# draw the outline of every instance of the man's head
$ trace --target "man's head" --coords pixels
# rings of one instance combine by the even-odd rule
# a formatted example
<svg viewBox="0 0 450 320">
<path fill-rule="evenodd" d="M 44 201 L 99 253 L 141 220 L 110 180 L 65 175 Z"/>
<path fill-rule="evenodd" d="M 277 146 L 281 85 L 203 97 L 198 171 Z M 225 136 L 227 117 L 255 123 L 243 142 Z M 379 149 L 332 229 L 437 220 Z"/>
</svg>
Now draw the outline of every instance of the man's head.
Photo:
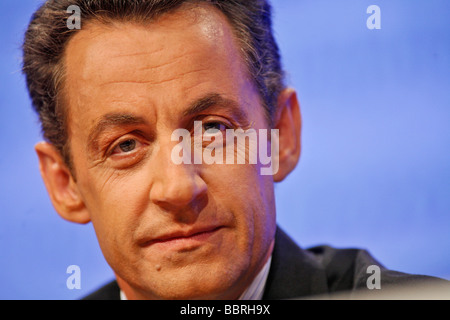
<svg viewBox="0 0 450 320">
<path fill-rule="evenodd" d="M 59 214 L 67 220 L 80 223 L 92 221 L 103 253 L 116 274 L 120 284 L 130 298 L 237 298 L 261 268 L 271 253 L 276 224 L 273 182 L 282 180 L 296 165 L 300 152 L 300 118 L 295 92 L 284 88 L 277 47 L 271 34 L 269 6 L 263 1 L 52 1 L 40 9 L 30 25 L 24 46 L 24 69 L 34 106 L 39 113 L 47 142 L 36 145 L 42 174 L 52 201 Z M 171 161 L 171 153 L 175 143 L 171 141 L 171 133 L 180 127 L 193 132 L 193 121 L 202 121 L 203 125 L 221 132 L 226 128 L 259 129 L 276 128 L 280 130 L 280 169 L 274 177 L 259 175 L 260 163 L 253 165 L 204 164 L 178 165 Z M 82 29 L 74 32 L 66 28 L 67 6 L 77 4 L 82 12 Z"/>
</svg>

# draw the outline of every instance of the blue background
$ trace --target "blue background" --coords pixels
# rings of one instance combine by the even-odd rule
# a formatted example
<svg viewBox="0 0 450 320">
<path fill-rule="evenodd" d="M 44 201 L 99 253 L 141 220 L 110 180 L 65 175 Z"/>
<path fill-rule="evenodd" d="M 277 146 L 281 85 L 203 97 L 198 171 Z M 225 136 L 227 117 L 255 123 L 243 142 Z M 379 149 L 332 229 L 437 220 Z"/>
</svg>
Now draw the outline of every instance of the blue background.
<svg viewBox="0 0 450 320">
<path fill-rule="evenodd" d="M 445 0 L 408 1 L 404 0 L 273 0 L 275 31 L 282 53 L 289 84 L 298 90 L 303 114 L 303 147 L 301 160 L 295 171 L 283 182 L 276 186 L 278 223 L 303 247 L 326 243 L 339 247 L 365 247 L 387 267 L 405 272 L 427 274 L 450 279 L 450 2 Z M 33 112 L 20 69 L 22 36 L 31 15 L 41 2 L 36 0 L 2 0 L 0 6 L 0 147 L 0 284 L 0 299 L 77 299 L 113 278 L 113 273 L 104 260 L 96 240 L 92 225 L 76 225 L 63 220 L 54 211 L 38 171 L 38 162 L 33 148 L 35 143 L 41 140 L 37 118 Z M 381 9 L 381 30 L 370 30 L 366 27 L 367 7 L 376 3 Z M 73 264 L 81 267 L 81 290 L 70 290 L 66 287 L 67 267 Z"/>
</svg>

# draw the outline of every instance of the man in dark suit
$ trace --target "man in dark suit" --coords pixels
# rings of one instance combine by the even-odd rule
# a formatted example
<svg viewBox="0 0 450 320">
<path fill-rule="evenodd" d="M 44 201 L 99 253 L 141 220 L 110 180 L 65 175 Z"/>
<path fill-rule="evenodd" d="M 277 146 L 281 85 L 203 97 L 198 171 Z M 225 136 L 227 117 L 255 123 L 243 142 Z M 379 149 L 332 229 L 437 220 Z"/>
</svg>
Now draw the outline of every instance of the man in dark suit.
<svg viewBox="0 0 450 320">
<path fill-rule="evenodd" d="M 102 252 L 118 280 L 90 298 L 157 299 L 260 299 L 290 298 L 324 294 L 331 291 L 367 286 L 365 266 L 379 264 L 360 251 L 336 251 L 330 248 L 318 248 L 308 251 L 299 250 L 276 226 L 274 184 L 284 179 L 298 164 L 301 146 L 301 116 L 295 90 L 285 87 L 278 49 L 271 31 L 270 5 L 262 0 L 208 1 L 128 0 L 49 0 L 34 15 L 26 34 L 24 46 L 24 70 L 33 105 L 40 116 L 46 141 L 36 146 L 41 172 L 54 207 L 63 218 L 76 223 L 93 223 Z M 68 6 L 81 24 L 69 24 Z M 381 281 L 390 281 L 396 277 L 383 271 Z"/>
</svg>

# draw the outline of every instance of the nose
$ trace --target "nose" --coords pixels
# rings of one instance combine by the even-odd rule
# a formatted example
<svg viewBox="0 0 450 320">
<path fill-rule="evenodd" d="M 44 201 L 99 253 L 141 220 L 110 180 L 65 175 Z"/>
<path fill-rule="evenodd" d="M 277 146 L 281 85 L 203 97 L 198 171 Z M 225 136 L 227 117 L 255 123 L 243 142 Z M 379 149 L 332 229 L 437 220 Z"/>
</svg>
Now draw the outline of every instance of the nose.
<svg viewBox="0 0 450 320">
<path fill-rule="evenodd" d="M 154 163 L 154 181 L 150 190 L 150 201 L 159 206 L 166 211 L 176 213 L 181 213 L 186 216 L 190 212 L 194 212 L 198 213 L 205 204 L 207 190 L 207 186 L 205 182 L 199 174 L 199 165 L 181 163 L 177 164 L 173 162 L 170 155 L 172 151 L 170 147 L 160 147 Z"/>
</svg>

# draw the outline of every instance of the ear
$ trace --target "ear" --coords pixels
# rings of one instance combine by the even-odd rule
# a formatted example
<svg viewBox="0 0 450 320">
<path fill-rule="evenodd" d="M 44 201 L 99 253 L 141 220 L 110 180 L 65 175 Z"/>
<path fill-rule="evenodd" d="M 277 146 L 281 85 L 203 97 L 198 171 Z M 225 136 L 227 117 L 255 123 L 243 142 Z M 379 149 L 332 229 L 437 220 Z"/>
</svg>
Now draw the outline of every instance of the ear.
<svg viewBox="0 0 450 320">
<path fill-rule="evenodd" d="M 79 192 L 77 185 L 73 177 L 71 172 L 63 160 L 61 155 L 52 144 L 45 142 L 40 142 L 35 147 L 39 160 L 40 171 L 51 200 L 55 209 L 61 217 L 69 221 L 84 224 L 90 222 L 90 217 Z"/>
<path fill-rule="evenodd" d="M 279 130 L 279 168 L 277 172 L 273 177 L 275 182 L 280 182 L 295 168 L 299 160 L 301 151 L 301 129 L 302 125 L 300 107 L 295 89 L 288 88 L 283 90 L 278 99 L 277 111 L 277 115 L 274 127 Z"/>
</svg>

